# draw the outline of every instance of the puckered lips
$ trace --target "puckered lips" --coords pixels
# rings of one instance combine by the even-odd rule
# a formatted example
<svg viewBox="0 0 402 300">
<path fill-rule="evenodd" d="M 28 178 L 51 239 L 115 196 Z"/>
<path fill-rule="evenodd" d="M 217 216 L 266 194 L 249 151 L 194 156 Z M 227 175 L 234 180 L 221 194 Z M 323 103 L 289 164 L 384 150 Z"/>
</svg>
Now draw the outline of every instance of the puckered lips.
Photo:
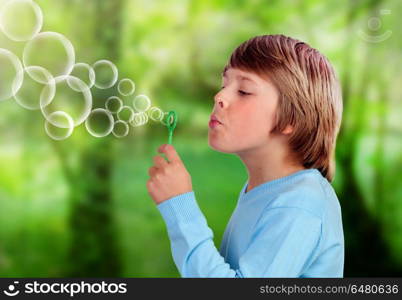
<svg viewBox="0 0 402 300">
<path fill-rule="evenodd" d="M 212 114 L 210 118 L 209 124 L 209 128 L 214 129 L 219 126 L 224 124 L 220 121 L 220 117 L 219 119 L 215 114 Z"/>
</svg>

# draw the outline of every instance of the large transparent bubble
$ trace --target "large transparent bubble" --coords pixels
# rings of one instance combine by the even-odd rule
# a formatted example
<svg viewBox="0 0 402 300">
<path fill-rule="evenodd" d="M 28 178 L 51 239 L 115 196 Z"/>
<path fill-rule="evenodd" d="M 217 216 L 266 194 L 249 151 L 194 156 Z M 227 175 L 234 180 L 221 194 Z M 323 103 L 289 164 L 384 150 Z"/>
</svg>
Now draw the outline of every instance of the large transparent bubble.
<svg viewBox="0 0 402 300">
<path fill-rule="evenodd" d="M 162 110 L 160 108 L 156 107 L 151 107 L 147 112 L 148 115 L 150 119 L 156 122 L 161 121 L 163 118 L 164 114 Z"/>
<path fill-rule="evenodd" d="M 32 66 L 39 66 L 44 68 L 49 71 L 52 76 L 57 80 L 62 80 L 70 74 L 73 69 L 75 62 L 75 51 L 70 41 L 64 36 L 58 33 L 52 32 L 42 32 L 37 35 L 31 40 L 26 45 L 23 52 L 23 62 L 25 67 Z M 33 74 L 29 74 L 37 81 L 43 83 L 43 78 L 37 77 Z"/>
<path fill-rule="evenodd" d="M 24 69 L 24 77 L 23 82 L 21 87 L 15 95 L 14 98 L 19 105 L 24 108 L 30 110 L 36 110 L 40 109 L 40 100 L 42 97 L 44 106 L 49 104 L 52 100 L 55 95 L 56 89 L 55 80 L 48 71 L 40 67 L 32 66 Z M 47 84 L 43 84 L 38 82 L 31 77 L 28 73 L 34 74 L 41 77 L 46 80 Z M 46 85 L 48 87 L 45 89 Z"/>
<path fill-rule="evenodd" d="M 149 119 L 147 114 L 143 112 L 139 112 L 141 113 L 135 113 L 133 120 L 130 123 L 131 126 L 134 127 L 138 127 L 144 125 L 148 122 Z"/>
<path fill-rule="evenodd" d="M 151 106 L 151 101 L 148 96 L 144 95 L 139 95 L 135 97 L 133 101 L 133 105 L 134 109 L 138 112 L 144 112 L 148 110 Z"/>
<path fill-rule="evenodd" d="M 7 37 L 12 40 L 18 42 L 31 40 L 36 35 L 40 32 L 43 24 L 43 16 L 40 8 L 33 0 L 15 0 L 11 1 L 7 1 L 0 10 L 0 28 Z"/>
<path fill-rule="evenodd" d="M 127 123 L 123 121 L 119 120 L 114 123 L 113 131 L 112 132 L 114 136 L 118 138 L 122 138 L 128 135 L 129 131 L 129 127 Z"/>
<path fill-rule="evenodd" d="M 117 118 L 120 120 L 124 121 L 128 123 L 132 121 L 135 113 L 134 112 L 132 108 L 128 106 L 124 106 L 118 111 L 117 116 Z"/>
<path fill-rule="evenodd" d="M 85 121 L 85 125 L 87 130 L 92 136 L 100 138 L 109 135 L 112 131 L 114 127 L 114 120 L 112 114 L 107 110 L 100 108 L 98 108 L 93 110 Z"/>
<path fill-rule="evenodd" d="M 107 60 L 102 60 L 95 62 L 93 65 L 93 69 L 95 73 L 95 87 L 99 88 L 100 89 L 107 89 L 113 86 L 117 82 L 118 76 L 118 70 L 116 66 L 111 62 Z"/>
<path fill-rule="evenodd" d="M 63 79 L 56 78 L 56 93 L 52 101 L 48 105 L 42 96 L 40 100 L 42 113 L 49 122 L 58 127 L 63 127 L 63 124 L 55 123 L 49 118 L 50 114 L 56 111 L 62 111 L 70 115 L 74 122 L 74 126 L 78 126 L 84 122 L 90 113 L 92 108 L 92 96 L 88 88 L 83 81 L 75 77 L 69 76 Z M 48 85 L 45 88 L 45 94 L 50 87 Z"/>
<path fill-rule="evenodd" d="M 119 97 L 115 96 L 112 96 L 108 98 L 105 104 L 106 109 L 110 112 L 114 114 L 118 113 L 122 108 L 123 107 L 123 103 L 122 101 Z"/>
<path fill-rule="evenodd" d="M 133 81 L 130 79 L 127 78 L 120 80 L 118 86 L 118 91 L 121 95 L 125 96 L 129 96 L 133 94 L 135 90 L 135 85 Z"/>
<path fill-rule="evenodd" d="M 16 92 L 20 89 L 23 81 L 23 75 L 24 73 L 22 65 L 18 57 L 11 52 L 5 49 L 0 48 L 0 101 L 8 99 L 14 96 Z"/>
<path fill-rule="evenodd" d="M 55 111 L 49 115 L 47 120 L 45 122 L 45 130 L 48 136 L 57 141 L 63 140 L 69 138 L 73 132 L 74 126 L 73 118 L 66 113 L 62 111 Z M 61 124 L 64 125 L 60 127 L 53 124 Z"/>
<path fill-rule="evenodd" d="M 72 76 L 78 78 L 84 82 L 88 87 L 88 88 L 92 88 L 95 82 L 95 73 L 91 66 L 85 63 L 76 63 L 73 67 L 72 72 L 71 70 L 70 76 Z"/>
</svg>

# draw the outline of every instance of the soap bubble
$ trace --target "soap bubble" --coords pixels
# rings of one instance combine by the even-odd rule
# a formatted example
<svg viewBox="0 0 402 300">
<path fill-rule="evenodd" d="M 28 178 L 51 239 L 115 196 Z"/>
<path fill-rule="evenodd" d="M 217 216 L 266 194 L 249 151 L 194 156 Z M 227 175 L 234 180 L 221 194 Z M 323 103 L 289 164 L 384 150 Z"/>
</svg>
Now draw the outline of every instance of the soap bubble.
<svg viewBox="0 0 402 300">
<path fill-rule="evenodd" d="M 148 113 L 149 118 L 157 122 L 157 121 L 161 121 L 164 115 L 164 114 L 160 108 L 156 107 L 153 107 L 149 109 L 147 113 Z"/>
<path fill-rule="evenodd" d="M 49 71 L 52 76 L 57 80 L 62 80 L 70 74 L 74 66 L 75 60 L 75 51 L 70 41 L 64 36 L 58 33 L 52 32 L 42 32 L 37 35 L 31 40 L 26 45 L 23 52 L 23 62 L 25 67 L 32 66 L 39 66 L 44 68 Z M 33 74 L 29 74 L 37 81 L 43 83 L 43 78 L 37 77 Z"/>
<path fill-rule="evenodd" d="M 117 115 L 118 119 L 123 121 L 127 122 L 127 123 L 132 121 L 135 113 L 134 112 L 132 108 L 128 106 L 124 106 L 118 111 Z"/>
<path fill-rule="evenodd" d="M 114 123 L 113 131 L 112 132 L 115 137 L 120 138 L 127 136 L 129 132 L 129 127 L 127 123 L 121 120 L 119 120 Z"/>
<path fill-rule="evenodd" d="M 130 123 L 130 125 L 134 127 L 138 127 L 143 125 L 147 123 L 149 119 L 147 114 L 143 112 L 139 113 L 137 113 L 135 114 L 133 119 Z"/>
<path fill-rule="evenodd" d="M 110 134 L 111 133 L 114 127 L 114 120 L 112 114 L 108 111 L 104 109 L 100 108 L 99 108 L 92 110 L 92 111 L 88 117 L 85 122 L 85 125 L 87 130 L 92 136 L 100 138 L 100 137 L 104 137 Z"/>
<path fill-rule="evenodd" d="M 23 81 L 23 68 L 21 63 L 16 55 L 9 51 L 5 49 L 0 49 L 0 101 L 8 99 L 14 96 L 16 92 L 20 89 Z"/>
<path fill-rule="evenodd" d="M 57 141 L 63 140 L 69 138 L 73 132 L 74 126 L 73 118 L 66 113 L 62 111 L 55 111 L 50 114 L 45 122 L 45 130 L 48 136 Z M 60 124 L 63 126 L 56 126 L 53 124 Z"/>
<path fill-rule="evenodd" d="M 163 125 L 167 126 L 167 122 L 168 112 L 164 112 L 162 117 L 161 122 Z"/>
<path fill-rule="evenodd" d="M 118 70 L 116 66 L 111 62 L 107 60 L 102 60 L 95 62 L 93 66 L 93 69 L 95 73 L 95 87 L 99 88 L 100 89 L 106 89 L 112 87 L 116 82 L 118 78 Z"/>
<path fill-rule="evenodd" d="M 36 110 L 40 109 L 41 105 L 40 99 L 42 98 L 42 102 L 44 106 L 48 105 L 52 100 L 55 95 L 56 89 L 55 80 L 48 71 L 41 67 L 36 66 L 32 66 L 24 69 L 25 74 L 24 75 L 23 83 L 19 91 L 15 94 L 14 98 L 19 105 L 26 109 L 31 110 Z M 35 74 L 36 77 L 40 77 L 47 82 L 47 85 L 40 83 L 33 79 L 30 74 Z"/>
<path fill-rule="evenodd" d="M 148 123 L 149 118 L 147 114 L 145 113 L 140 113 L 140 114 L 142 118 L 141 126 L 142 125 L 146 125 L 144 124 Z"/>
<path fill-rule="evenodd" d="M 151 106 L 151 102 L 148 96 L 144 95 L 139 95 L 135 97 L 133 101 L 133 105 L 134 109 L 138 112 L 143 112 L 147 111 L 150 107 Z"/>
<path fill-rule="evenodd" d="M 169 114 L 169 112 L 164 112 L 163 117 L 161 121 L 163 125 L 167 126 L 168 125 L 168 121 L 171 123 L 174 121 L 174 117 L 171 115 L 170 114 L 170 119 L 168 120 Z"/>
<path fill-rule="evenodd" d="M 36 35 L 40 32 L 43 24 L 43 16 L 40 8 L 33 0 L 13 0 L 5 3 L 1 9 L 0 14 L 0 28 L 9 39 L 19 42 L 31 40 Z"/>
<path fill-rule="evenodd" d="M 118 91 L 121 95 L 125 96 L 129 96 L 133 94 L 135 90 L 135 85 L 133 81 L 129 79 L 125 78 L 125 79 L 120 80 L 118 86 Z"/>
<path fill-rule="evenodd" d="M 88 88 L 83 81 L 75 77 L 69 76 L 63 79 L 56 78 L 56 94 L 52 101 L 47 106 L 43 97 L 40 98 L 41 109 L 42 113 L 49 122 L 58 127 L 63 127 L 63 124 L 55 123 L 48 117 L 55 111 L 63 111 L 70 115 L 74 122 L 74 126 L 77 126 L 83 123 L 90 113 L 92 108 L 92 96 Z M 43 89 L 49 89 L 49 84 Z"/>
<path fill-rule="evenodd" d="M 73 68 L 70 75 L 74 77 L 78 78 L 85 83 L 88 87 L 88 88 L 92 88 L 95 82 L 95 73 L 91 66 L 85 63 L 76 63 L 73 67 Z"/>
<path fill-rule="evenodd" d="M 105 104 L 106 109 L 110 112 L 113 113 L 117 113 L 121 110 L 123 106 L 123 102 L 122 101 L 119 97 L 115 96 L 112 96 L 108 98 Z"/>
</svg>

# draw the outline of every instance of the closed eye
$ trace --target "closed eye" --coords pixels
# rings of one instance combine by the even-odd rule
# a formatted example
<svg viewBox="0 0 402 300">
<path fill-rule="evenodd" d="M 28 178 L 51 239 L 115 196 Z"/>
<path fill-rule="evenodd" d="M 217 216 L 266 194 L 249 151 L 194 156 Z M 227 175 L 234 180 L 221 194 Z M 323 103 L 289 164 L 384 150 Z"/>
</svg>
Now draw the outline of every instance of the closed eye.
<svg viewBox="0 0 402 300">
<path fill-rule="evenodd" d="M 245 96 L 250 95 L 252 94 L 247 92 L 240 90 L 238 91 L 241 96 Z"/>
</svg>

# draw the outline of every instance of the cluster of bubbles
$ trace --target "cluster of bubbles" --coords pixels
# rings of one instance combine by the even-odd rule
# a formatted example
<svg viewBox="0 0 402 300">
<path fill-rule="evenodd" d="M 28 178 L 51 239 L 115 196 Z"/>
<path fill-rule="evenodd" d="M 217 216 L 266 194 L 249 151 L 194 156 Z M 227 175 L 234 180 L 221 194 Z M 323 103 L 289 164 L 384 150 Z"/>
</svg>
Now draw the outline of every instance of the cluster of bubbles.
<svg viewBox="0 0 402 300">
<path fill-rule="evenodd" d="M 64 140 L 72 135 L 74 128 L 84 123 L 89 134 L 99 138 L 107 136 L 111 133 L 118 138 L 127 136 L 131 127 L 137 127 L 147 124 L 149 119 L 166 124 L 167 113 L 156 107 L 151 107 L 151 100 L 145 95 L 138 95 L 134 97 L 135 85 L 131 79 L 126 78 L 119 80 L 118 69 L 110 60 L 100 60 L 91 65 L 82 62 L 76 63 L 74 47 L 68 39 L 60 33 L 52 32 L 41 32 L 43 21 L 43 16 L 40 7 L 32 0 L 8 0 L 0 9 L 0 29 L 6 37 L 13 41 L 26 43 L 23 50 L 22 61 L 14 54 L 8 50 L 0 48 L 0 102 L 12 98 L 22 107 L 29 110 L 40 110 L 45 119 L 45 133 L 54 140 Z M 103 108 L 93 108 L 92 88 L 107 89 L 117 86 L 118 95 L 107 98 Z M 124 105 L 122 97 L 128 97 L 133 101 L 128 105 Z M 15 23 L 19 20 L 24 20 L 23 25 Z"/>
</svg>

